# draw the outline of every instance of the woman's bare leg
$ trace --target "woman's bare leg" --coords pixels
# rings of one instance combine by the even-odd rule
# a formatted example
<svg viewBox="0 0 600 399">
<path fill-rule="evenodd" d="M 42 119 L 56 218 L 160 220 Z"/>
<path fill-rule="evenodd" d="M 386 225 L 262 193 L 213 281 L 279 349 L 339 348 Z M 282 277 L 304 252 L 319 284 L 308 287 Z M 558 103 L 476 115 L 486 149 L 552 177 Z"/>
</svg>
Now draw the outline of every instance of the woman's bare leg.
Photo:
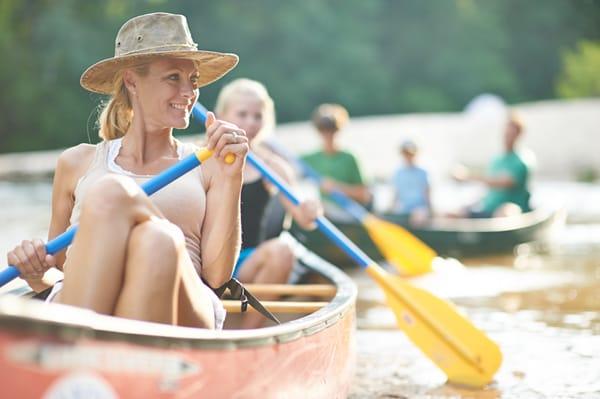
<svg viewBox="0 0 600 399">
<path fill-rule="evenodd" d="M 65 274 L 64 287 L 55 301 L 62 303 L 88 308 L 100 313 L 132 318 L 210 328 L 215 325 L 212 304 L 189 258 L 181 231 L 162 218 L 161 213 L 134 182 L 129 179 L 116 176 L 109 176 L 100 180 L 90 190 L 82 208 L 79 230 L 64 266 Z"/>
<path fill-rule="evenodd" d="M 178 311 L 178 325 L 192 327 L 215 328 L 215 316 L 211 299 L 207 290 L 209 289 L 201 280 L 189 257 L 187 262 L 182 262 L 180 265 L 181 277 L 179 290 Z"/>
<path fill-rule="evenodd" d="M 267 241 L 258 246 L 256 250 L 245 260 L 239 274 L 239 280 L 244 283 L 281 284 L 287 283 L 293 267 L 294 261 L 294 256 L 292 251 L 288 245 L 280 240 L 276 238 Z M 266 320 L 263 315 L 256 313 L 248 313 L 244 315 L 242 323 L 242 328 L 257 328 L 262 326 Z M 277 295 L 265 295 L 260 299 L 269 300 L 275 300 L 280 297 Z"/>
<path fill-rule="evenodd" d="M 136 225 L 132 230 L 129 238 L 123 285 L 115 307 L 114 315 L 127 318 L 171 324 L 177 324 L 177 300 L 180 277 L 179 265 L 181 257 L 188 257 L 183 236 L 179 229 L 166 220 L 156 218 Z"/>
<path fill-rule="evenodd" d="M 79 228 L 64 265 L 65 276 L 63 288 L 56 300 L 62 303 L 87 308 L 103 314 L 113 314 L 118 297 L 122 287 L 128 240 L 133 227 L 154 217 L 161 217 L 160 213 L 136 184 L 130 179 L 118 176 L 106 176 L 98 181 L 88 192 L 82 206 Z"/>
<path fill-rule="evenodd" d="M 196 283 L 201 283 L 187 251 L 183 234 L 179 228 L 166 220 L 153 218 L 152 220 L 139 224 L 132 230 L 127 251 L 126 269 L 124 283 L 115 311 L 115 316 L 172 324 L 179 324 L 193 327 L 214 328 L 214 314 L 212 304 L 206 293 L 206 288 L 201 286 L 196 288 Z"/>
</svg>

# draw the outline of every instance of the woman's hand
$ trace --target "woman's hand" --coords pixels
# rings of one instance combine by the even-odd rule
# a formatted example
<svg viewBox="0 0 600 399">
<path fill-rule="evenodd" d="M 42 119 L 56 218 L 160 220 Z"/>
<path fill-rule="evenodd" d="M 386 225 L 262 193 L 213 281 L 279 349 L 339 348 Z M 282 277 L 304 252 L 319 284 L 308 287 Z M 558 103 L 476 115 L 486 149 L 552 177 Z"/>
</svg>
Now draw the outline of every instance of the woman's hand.
<svg viewBox="0 0 600 399">
<path fill-rule="evenodd" d="M 319 217 L 323 215 L 323 210 L 322 206 L 320 202 L 315 200 L 304 200 L 297 206 L 293 214 L 294 218 L 300 227 L 306 230 L 314 230 L 317 226 L 315 220 Z"/>
<path fill-rule="evenodd" d="M 219 161 L 219 171 L 230 177 L 241 176 L 245 161 L 246 156 L 249 150 L 248 139 L 244 130 L 231 123 L 217 119 L 212 112 L 207 112 L 206 125 L 207 149 L 214 151 L 213 157 Z M 235 161 L 229 164 L 224 161 L 229 154 L 235 155 Z"/>
<path fill-rule="evenodd" d="M 44 242 L 38 238 L 31 241 L 24 240 L 11 251 L 7 255 L 8 264 L 16 267 L 20 272 L 22 278 L 26 280 L 41 280 L 47 270 L 56 266 L 57 262 L 54 256 L 47 254 Z"/>
</svg>

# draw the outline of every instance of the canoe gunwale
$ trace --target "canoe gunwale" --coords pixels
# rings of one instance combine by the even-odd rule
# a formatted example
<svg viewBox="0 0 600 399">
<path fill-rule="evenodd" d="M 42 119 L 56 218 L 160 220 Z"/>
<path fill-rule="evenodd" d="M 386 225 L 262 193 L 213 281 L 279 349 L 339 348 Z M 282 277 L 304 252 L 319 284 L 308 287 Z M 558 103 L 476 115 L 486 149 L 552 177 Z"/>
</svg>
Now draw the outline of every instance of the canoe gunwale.
<svg viewBox="0 0 600 399">
<path fill-rule="evenodd" d="M 524 214 L 490 219 L 463 219 L 457 218 L 435 219 L 428 224 L 416 227 L 407 225 L 406 215 L 378 214 L 377 216 L 392 223 L 401 225 L 435 250 L 440 256 L 467 258 L 508 254 L 513 253 L 517 245 L 527 242 L 545 240 L 555 231 L 563 225 L 566 219 L 565 208 L 545 206 Z M 347 255 L 336 247 L 323 241 L 318 233 L 302 231 L 294 224 L 291 230 L 292 235 L 304 246 L 331 262 L 343 266 L 352 265 L 352 261 Z M 383 256 L 368 233 L 360 223 L 339 211 L 341 218 L 331 218 L 334 224 L 374 260 L 383 260 Z"/>
<path fill-rule="evenodd" d="M 219 331 L 167 325 L 163 324 L 132 320 L 110 316 L 100 315 L 88 310 L 57 304 L 47 304 L 10 295 L 0 296 L 0 324 L 3 330 L 15 330 L 32 334 L 49 336 L 72 342 L 83 339 L 125 342 L 162 348 L 210 349 L 229 350 L 267 346 L 290 342 L 319 333 L 343 319 L 349 312 L 353 312 L 357 294 L 357 288 L 353 281 L 338 268 L 313 255 L 315 259 L 310 262 L 305 262 L 305 266 L 324 277 L 337 287 L 337 292 L 327 305 L 316 312 L 280 325 L 251 330 L 225 330 Z"/>
<path fill-rule="evenodd" d="M 565 217 L 565 213 L 564 209 L 557 209 L 541 208 L 529 212 L 513 216 L 489 218 L 434 218 L 432 222 L 421 227 L 410 227 L 416 231 L 426 231 L 431 230 L 441 232 L 474 232 L 478 233 L 515 231 L 536 226 L 542 224 L 548 224 Z M 383 218 L 394 223 L 399 216 L 391 214 L 382 214 Z"/>
</svg>

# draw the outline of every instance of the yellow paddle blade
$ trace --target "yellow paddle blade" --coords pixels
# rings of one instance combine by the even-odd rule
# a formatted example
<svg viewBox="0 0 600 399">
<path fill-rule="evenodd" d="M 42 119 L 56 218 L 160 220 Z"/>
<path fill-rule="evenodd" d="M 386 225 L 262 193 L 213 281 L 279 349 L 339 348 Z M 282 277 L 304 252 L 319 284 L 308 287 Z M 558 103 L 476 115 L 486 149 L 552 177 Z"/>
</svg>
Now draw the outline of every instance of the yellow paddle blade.
<svg viewBox="0 0 600 399">
<path fill-rule="evenodd" d="M 385 221 L 370 214 L 362 220 L 362 222 L 369 235 L 387 261 L 395 266 L 402 275 L 414 275 L 426 273 L 432 271 L 432 262 L 436 255 L 435 251 L 401 226 Z"/>
<path fill-rule="evenodd" d="M 422 289 L 413 286 L 401 279 L 388 273 L 375 264 L 371 264 L 365 269 L 384 291 L 389 306 L 394 312 L 399 326 L 405 333 L 447 376 L 450 382 L 473 387 L 482 387 L 489 383 L 500 366 L 503 357 L 499 347 L 456 310 L 453 305 Z"/>
</svg>

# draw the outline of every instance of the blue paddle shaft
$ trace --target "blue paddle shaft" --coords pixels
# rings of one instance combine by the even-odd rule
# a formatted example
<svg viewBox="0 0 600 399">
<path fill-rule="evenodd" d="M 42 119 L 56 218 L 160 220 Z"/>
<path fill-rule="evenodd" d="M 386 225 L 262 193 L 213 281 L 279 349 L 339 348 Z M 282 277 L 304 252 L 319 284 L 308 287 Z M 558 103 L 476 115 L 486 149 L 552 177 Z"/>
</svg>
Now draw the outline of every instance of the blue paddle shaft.
<svg viewBox="0 0 600 399">
<path fill-rule="evenodd" d="M 171 167 L 142 184 L 141 187 L 145 193 L 149 196 L 167 185 L 189 171 L 200 165 L 200 161 L 195 154 L 191 154 Z M 70 245 L 77 230 L 76 224 L 63 233 L 47 243 L 45 247 L 48 254 L 54 254 Z M 19 270 L 15 267 L 10 265 L 0 272 L 0 287 L 4 285 L 20 275 Z"/>
<path fill-rule="evenodd" d="M 353 243 L 326 218 L 321 215 L 316 221 L 318 227 L 326 236 L 343 250 L 360 266 L 366 267 L 370 264 L 374 263 L 364 252 Z M 273 171 L 269 170 L 267 166 L 252 153 L 247 154 L 247 161 L 255 168 L 271 183 L 276 186 L 285 197 L 295 205 L 300 205 L 299 199 L 290 191 L 285 183 L 275 175 Z"/>
<path fill-rule="evenodd" d="M 208 110 L 201 104 L 197 102 L 194 106 L 192 110 L 192 116 L 197 119 L 204 123 L 206 121 L 206 117 Z"/>
<path fill-rule="evenodd" d="M 319 184 L 323 181 L 323 177 L 313 168 L 308 164 L 297 157 L 279 143 L 270 140 L 267 144 L 275 151 L 295 164 L 296 164 L 299 169 L 302 170 L 303 174 Z M 335 202 L 354 217 L 361 221 L 368 215 L 368 212 L 359 204 L 337 189 L 328 194 Z"/>
</svg>

